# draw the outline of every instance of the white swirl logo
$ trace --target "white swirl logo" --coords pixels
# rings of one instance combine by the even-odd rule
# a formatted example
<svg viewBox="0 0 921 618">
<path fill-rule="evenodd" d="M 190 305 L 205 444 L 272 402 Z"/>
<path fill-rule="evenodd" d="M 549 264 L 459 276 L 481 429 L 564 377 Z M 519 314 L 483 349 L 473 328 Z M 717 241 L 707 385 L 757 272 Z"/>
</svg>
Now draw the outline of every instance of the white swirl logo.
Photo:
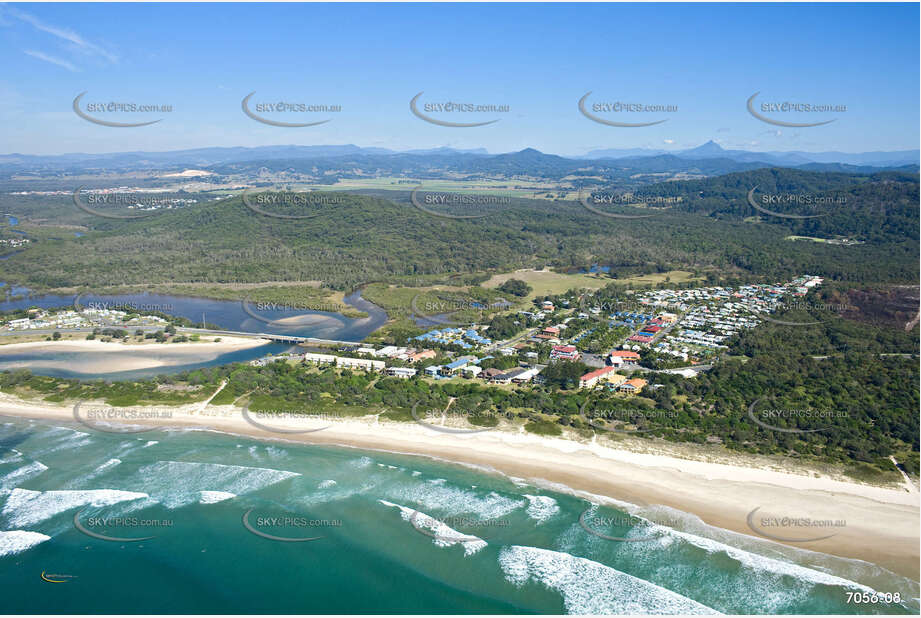
<svg viewBox="0 0 921 618">
<path fill-rule="evenodd" d="M 428 429 L 442 433 L 455 434 L 471 434 L 480 433 L 493 430 L 496 427 L 489 427 L 481 429 L 470 429 L 454 428 L 435 425 L 424 421 L 419 415 L 417 411 L 421 401 L 416 401 L 411 409 L 411 416 L 416 423 Z M 486 417 L 487 415 L 476 409 L 473 413 L 464 415 L 468 422 L 471 417 L 481 416 Z M 446 412 L 445 415 L 459 416 L 457 412 L 452 413 Z"/>
<path fill-rule="evenodd" d="M 464 123 L 446 121 L 437 119 L 422 113 L 418 108 L 417 103 L 425 91 L 421 91 L 411 99 L 409 106 L 411 111 L 415 116 L 428 123 L 444 127 L 461 128 L 467 128 L 485 126 L 498 122 L 499 119 L 489 120 L 491 121 Z M 466 111 L 467 104 L 455 104 L 451 102 L 439 105 L 442 111 L 448 112 L 457 111 Z"/>
<path fill-rule="evenodd" d="M 591 196 L 587 197 L 583 195 L 582 189 L 580 187 L 578 197 L 579 201 L 586 209 L 595 214 L 610 218 L 623 219 L 642 219 L 656 216 L 658 213 L 639 215 L 629 215 L 602 211 L 594 206 L 591 202 Z M 615 200 L 607 200 L 612 202 Z M 601 200 L 603 203 L 605 200 Z"/>
<path fill-rule="evenodd" d="M 597 505 L 592 505 L 579 515 L 579 525 L 583 530 L 592 535 L 605 540 L 617 542 L 641 542 L 657 540 L 666 532 L 657 529 L 654 534 L 635 537 L 626 537 L 604 534 L 590 524 L 606 526 L 633 527 L 643 522 L 642 518 L 626 514 L 610 518 L 601 517 L 597 516 Z M 644 502 L 638 506 L 647 506 Z"/>
<path fill-rule="evenodd" d="M 81 100 L 88 91 L 84 91 L 74 99 L 72 107 L 76 115 L 87 121 L 98 125 L 117 128 L 129 128 L 146 126 L 158 123 L 163 119 L 135 123 L 131 123 L 108 121 L 96 118 L 83 111 L 80 107 Z M 106 111 L 119 111 L 119 105 L 111 101 L 106 107 Z"/>
<path fill-rule="evenodd" d="M 834 122 L 836 119 L 829 120 L 811 123 L 801 123 L 782 121 L 770 118 L 755 111 L 754 104 L 754 100 L 760 93 L 760 91 L 753 94 L 747 101 L 747 108 L 750 114 L 763 122 L 778 126 L 793 128 L 801 128 L 821 126 Z M 787 103 L 776 105 L 767 105 L 770 107 L 776 107 L 778 111 L 794 111 L 790 108 L 796 107 Z"/>
<path fill-rule="evenodd" d="M 270 534 L 262 531 L 257 528 L 249 521 L 249 516 L 255 508 L 251 508 L 242 514 L 242 523 L 246 530 L 259 537 L 278 542 L 296 543 L 314 541 L 325 538 L 321 536 L 313 537 L 288 537 Z M 256 522 L 268 526 L 293 526 L 302 527 L 312 524 L 312 520 L 300 517 L 259 517 Z"/>
<path fill-rule="evenodd" d="M 119 220 L 128 220 L 146 218 L 158 213 L 154 210 L 141 213 L 128 215 L 124 215 L 101 212 L 91 208 L 85 204 L 80 199 L 80 193 L 85 186 L 81 186 L 74 190 L 72 198 L 74 205 L 79 209 L 89 214 L 103 218 Z"/>
<path fill-rule="evenodd" d="M 273 120 L 260 116 L 251 111 L 249 107 L 249 100 L 256 94 L 255 90 L 242 99 L 241 106 L 243 113 L 255 121 L 271 126 L 286 128 L 298 128 L 316 126 L 330 122 L 333 119 L 328 119 L 320 121 L 301 123 L 296 123 Z M 275 105 L 280 109 L 285 109 L 286 105 L 283 101 Z"/>
<path fill-rule="evenodd" d="M 605 119 L 590 112 L 586 109 L 585 103 L 587 99 L 593 92 L 589 91 L 579 100 L 578 105 L 579 111 L 587 118 L 597 123 L 613 127 L 630 128 L 646 127 L 661 124 L 669 119 L 665 119 L 654 121 L 637 123 L 619 122 Z"/>
<path fill-rule="evenodd" d="M 136 537 L 117 537 L 108 535 L 104 535 L 93 531 L 86 527 L 80 520 L 80 516 L 85 508 L 74 514 L 73 523 L 76 529 L 82 533 L 90 537 L 111 542 L 120 542 L 122 543 L 144 541 L 156 538 L 156 536 Z M 101 523 L 106 523 L 104 519 Z"/>
<path fill-rule="evenodd" d="M 817 528 L 844 527 L 847 523 L 843 520 L 817 520 L 807 517 L 773 517 L 763 516 L 757 519 L 760 525 L 756 525 L 755 515 L 763 507 L 759 506 L 748 513 L 746 520 L 748 528 L 760 536 L 776 541 L 790 543 L 801 543 L 819 541 L 831 538 L 837 535 L 837 532 L 816 536 L 796 538 L 767 532 L 764 528 Z"/>
<path fill-rule="evenodd" d="M 798 220 L 818 218 L 828 216 L 828 213 L 813 215 L 800 215 L 781 213 L 759 206 L 754 198 L 754 193 L 758 187 L 757 185 L 750 189 L 747 195 L 747 199 L 750 206 L 762 213 L 781 218 L 795 219 Z M 792 202 L 796 200 L 788 199 L 787 202 Z M 764 196 L 767 197 L 774 197 L 772 196 Z"/>
<path fill-rule="evenodd" d="M 424 191 L 421 183 L 413 189 L 410 195 L 410 200 L 413 206 L 425 213 L 436 217 L 460 220 L 478 219 L 488 217 L 502 212 L 511 205 L 511 197 L 503 195 L 481 195 L 473 194 Z M 439 206 L 444 207 L 475 209 L 491 208 L 490 211 L 473 214 L 453 214 L 432 209 Z M 420 197 L 420 191 L 426 194 Z"/>
<path fill-rule="evenodd" d="M 828 431 L 828 427 L 807 430 L 784 428 L 769 424 L 756 417 L 755 408 L 766 398 L 762 397 L 754 401 L 748 408 L 748 416 L 758 425 L 769 430 L 783 433 L 794 434 L 807 434 Z M 826 416 L 807 409 L 808 410 L 770 410 L 766 411 L 768 414 L 779 417 L 805 417 L 810 418 Z"/>
</svg>

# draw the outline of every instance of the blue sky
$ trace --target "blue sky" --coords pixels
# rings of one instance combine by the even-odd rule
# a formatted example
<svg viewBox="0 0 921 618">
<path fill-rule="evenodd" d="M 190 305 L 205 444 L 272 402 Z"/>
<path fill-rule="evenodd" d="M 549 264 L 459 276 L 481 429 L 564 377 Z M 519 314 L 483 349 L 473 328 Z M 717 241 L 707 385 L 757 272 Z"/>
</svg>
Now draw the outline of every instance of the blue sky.
<svg viewBox="0 0 921 618">
<path fill-rule="evenodd" d="M 0 4 L 0 151 L 42 154 L 293 144 L 352 144 L 400 149 L 446 146 L 504 152 L 530 147 L 557 154 L 581 154 L 599 148 L 690 148 L 712 139 L 725 147 L 753 150 L 862 151 L 918 148 L 919 131 L 919 4 L 376 4 Z M 847 106 L 847 112 L 776 116 L 798 122 L 837 118 L 830 125 L 794 129 L 763 123 L 747 113 L 745 100 L 759 90 L 759 102 L 795 101 Z M 256 90 L 253 101 L 340 104 L 341 113 L 262 115 L 294 123 L 333 117 L 333 121 L 316 127 L 284 128 L 263 125 L 242 114 L 241 99 Z M 173 105 L 172 113 L 104 115 L 98 117 L 128 122 L 164 118 L 159 124 L 135 128 L 110 128 L 87 122 L 72 112 L 73 98 L 86 90 L 85 101 Z M 508 105 L 508 113 L 430 115 L 450 121 L 502 120 L 491 125 L 473 128 L 444 127 L 424 122 L 410 113 L 409 100 L 423 90 L 421 101 Z M 580 115 L 577 101 L 591 90 L 590 101 L 677 105 L 677 113 L 600 114 L 607 118 L 637 122 L 669 118 L 664 124 L 638 128 L 608 127 Z"/>
</svg>

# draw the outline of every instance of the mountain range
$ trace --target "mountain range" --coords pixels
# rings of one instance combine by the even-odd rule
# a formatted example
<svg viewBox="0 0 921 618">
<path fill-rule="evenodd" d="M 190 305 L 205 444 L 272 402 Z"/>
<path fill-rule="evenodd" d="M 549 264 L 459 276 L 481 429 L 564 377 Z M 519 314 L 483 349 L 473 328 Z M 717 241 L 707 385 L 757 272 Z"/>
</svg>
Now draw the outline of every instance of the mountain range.
<svg viewBox="0 0 921 618">
<path fill-rule="evenodd" d="M 725 149 L 712 140 L 700 146 L 691 149 L 675 151 L 642 148 L 593 150 L 579 158 L 596 160 L 630 158 L 661 155 L 665 154 L 687 159 L 697 159 L 726 158 L 739 162 L 761 162 L 784 166 L 797 166 L 813 163 L 838 163 L 850 165 L 884 167 L 898 167 L 911 164 L 918 164 L 921 154 L 920 150 L 882 151 L 855 153 L 847 153 L 836 151 L 816 152 L 794 151 L 750 151 Z"/>
<path fill-rule="evenodd" d="M 760 167 L 788 167 L 827 171 L 857 172 L 887 168 L 916 169 L 921 155 L 918 150 L 854 153 L 830 152 L 762 152 L 724 149 L 713 140 L 689 150 L 670 151 L 640 148 L 595 150 L 576 158 L 543 153 L 532 148 L 516 152 L 493 154 L 482 148 L 463 150 L 447 147 L 401 151 L 352 145 L 290 145 L 247 147 L 217 147 L 157 152 L 138 151 L 97 154 L 75 153 L 56 155 L 28 155 L 14 153 L 0 156 L 0 171 L 10 173 L 105 169 L 164 169 L 180 167 L 212 167 L 257 163 L 271 168 L 296 162 L 322 162 L 327 165 L 353 163 L 363 168 L 369 165 L 385 168 L 447 168 L 482 172 L 527 173 L 529 164 L 538 169 L 578 169 L 590 164 L 603 168 L 632 169 L 646 171 L 698 171 L 705 174 L 724 173 Z"/>
</svg>

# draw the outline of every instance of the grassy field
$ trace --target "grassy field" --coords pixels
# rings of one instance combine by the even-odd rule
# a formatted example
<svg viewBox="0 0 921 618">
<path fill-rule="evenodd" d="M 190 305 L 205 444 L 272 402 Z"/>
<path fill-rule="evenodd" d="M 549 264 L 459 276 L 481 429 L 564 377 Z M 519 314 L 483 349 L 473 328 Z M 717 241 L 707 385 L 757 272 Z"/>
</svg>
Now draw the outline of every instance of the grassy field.
<svg viewBox="0 0 921 618">
<path fill-rule="evenodd" d="M 816 237 L 800 236 L 792 235 L 785 237 L 785 240 L 806 240 L 821 243 L 827 243 L 829 239 L 820 238 Z"/>
<path fill-rule="evenodd" d="M 572 274 L 560 273 L 547 270 L 538 271 L 534 270 L 520 270 L 513 272 L 494 275 L 482 285 L 487 288 L 495 288 L 510 279 L 517 279 L 527 282 L 534 290 L 527 296 L 527 301 L 539 296 L 561 294 L 571 289 L 577 289 L 586 288 L 596 290 L 615 281 L 624 285 L 643 286 L 655 285 L 666 282 L 681 283 L 695 280 L 693 272 L 677 270 L 660 273 L 636 276 L 623 279 L 613 279 L 603 273 L 597 274 Z"/>
<path fill-rule="evenodd" d="M 332 185 L 297 184 L 298 188 L 326 191 L 388 190 L 401 191 L 410 191 L 422 183 L 425 190 L 449 191 L 461 193 L 492 193 L 523 198 L 550 199 L 546 196 L 551 193 L 555 198 L 560 190 L 556 185 L 520 179 L 510 180 L 497 180 L 433 179 L 419 180 L 385 176 L 376 178 L 342 179 Z"/>
<path fill-rule="evenodd" d="M 587 288 L 595 290 L 600 289 L 612 281 L 607 276 L 592 274 L 567 274 L 544 270 L 538 271 L 529 269 L 494 275 L 481 285 L 486 288 L 494 288 L 511 279 L 516 279 L 524 281 L 534 289 L 525 299 L 530 300 L 538 296 L 561 294 L 573 288 Z"/>
<path fill-rule="evenodd" d="M 695 280 L 694 274 L 688 271 L 676 270 L 666 272 L 644 275 L 640 275 L 624 279 L 619 279 L 618 282 L 636 286 L 655 285 L 663 283 L 667 281 L 673 283 L 683 283 Z"/>
</svg>

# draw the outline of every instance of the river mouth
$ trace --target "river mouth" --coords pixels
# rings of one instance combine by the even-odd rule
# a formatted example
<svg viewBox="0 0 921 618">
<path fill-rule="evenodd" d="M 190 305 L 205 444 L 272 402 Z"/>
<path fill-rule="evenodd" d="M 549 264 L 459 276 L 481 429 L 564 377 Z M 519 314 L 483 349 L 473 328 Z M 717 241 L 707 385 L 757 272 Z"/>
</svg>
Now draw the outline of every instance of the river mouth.
<svg viewBox="0 0 921 618">
<path fill-rule="evenodd" d="M 252 310 L 246 312 L 244 302 L 148 293 L 124 295 L 81 295 L 78 302 L 80 307 L 97 306 L 112 308 L 128 307 L 142 314 L 146 311 L 161 313 L 218 326 L 223 330 L 245 333 L 303 337 L 357 343 L 385 324 L 388 319 L 386 312 L 361 296 L 360 290 L 355 290 L 343 298 L 346 305 L 365 313 L 367 317 L 351 318 L 340 313 L 304 310 L 260 310 L 254 318 Z M 25 334 L 30 332 L 2 330 L 0 334 L 0 371 L 27 369 L 38 375 L 86 380 L 99 378 L 116 381 L 151 378 L 157 375 L 171 375 L 185 371 L 237 362 L 247 362 L 272 354 L 280 354 L 293 348 L 288 344 L 273 343 L 239 349 L 204 350 L 208 344 L 168 344 L 164 346 L 137 346 L 150 349 L 126 350 L 53 349 L 41 347 L 4 349 L 3 341 L 7 336 Z M 0 302 L 0 311 L 37 307 L 44 308 L 74 308 L 75 297 L 59 295 L 36 295 Z M 200 345 L 201 354 L 173 354 L 170 350 Z M 0 289 L 18 295 L 28 294 L 28 289 L 3 285 Z"/>
<path fill-rule="evenodd" d="M 389 318 L 384 310 L 361 297 L 361 290 L 355 290 L 343 298 L 345 304 L 365 313 L 367 317 L 353 318 L 334 312 L 309 310 L 275 309 L 246 310 L 245 304 L 239 301 L 223 300 L 152 293 L 109 295 L 84 294 L 79 296 L 79 305 L 85 307 L 93 305 L 109 308 L 130 308 L 142 314 L 146 311 L 162 313 L 219 326 L 222 330 L 237 331 L 245 333 L 283 335 L 353 342 L 359 342 L 386 323 Z M 72 308 L 75 303 L 75 296 L 53 295 L 38 295 L 0 301 L 0 312 L 31 307 L 48 308 Z M 18 295 L 29 294 L 26 288 L 13 288 L 12 293 Z M 0 286 L 0 293 L 10 288 Z"/>
</svg>

